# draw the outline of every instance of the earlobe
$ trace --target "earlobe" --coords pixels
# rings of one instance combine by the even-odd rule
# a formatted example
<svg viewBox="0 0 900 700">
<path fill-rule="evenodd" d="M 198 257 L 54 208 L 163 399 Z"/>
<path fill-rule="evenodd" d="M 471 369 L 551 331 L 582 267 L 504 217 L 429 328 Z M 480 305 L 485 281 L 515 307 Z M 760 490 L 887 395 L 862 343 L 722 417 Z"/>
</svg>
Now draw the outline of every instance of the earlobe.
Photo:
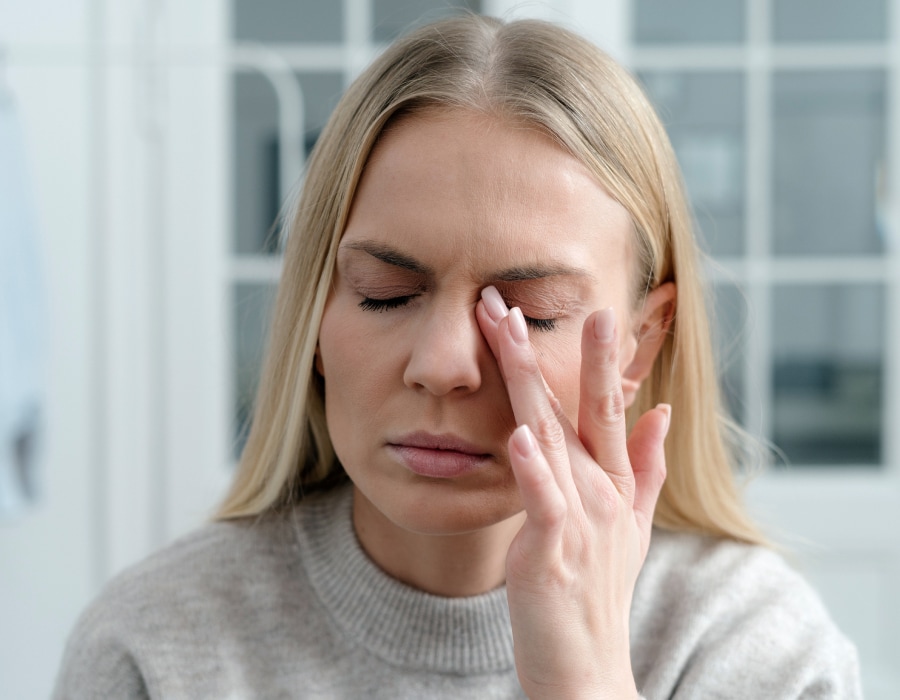
<svg viewBox="0 0 900 700">
<path fill-rule="evenodd" d="M 631 361 L 622 373 L 622 387 L 626 406 L 631 406 L 643 381 L 651 372 L 656 359 L 664 343 L 674 318 L 676 303 L 676 285 L 672 282 L 667 282 L 653 290 L 646 297 L 642 311 L 635 341 L 636 347 Z"/>
</svg>

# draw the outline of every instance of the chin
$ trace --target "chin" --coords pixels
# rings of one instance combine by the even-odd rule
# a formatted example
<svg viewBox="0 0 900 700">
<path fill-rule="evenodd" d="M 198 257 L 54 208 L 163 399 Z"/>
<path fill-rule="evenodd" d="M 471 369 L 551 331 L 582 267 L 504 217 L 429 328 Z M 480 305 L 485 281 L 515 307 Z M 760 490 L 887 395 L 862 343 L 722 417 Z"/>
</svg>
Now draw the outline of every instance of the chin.
<svg viewBox="0 0 900 700">
<path fill-rule="evenodd" d="M 461 535 L 488 529 L 522 514 L 523 508 L 517 489 L 494 489 L 466 490 L 451 482 L 428 480 L 429 483 L 418 484 L 399 493 L 387 494 L 388 499 L 369 499 L 378 510 L 397 527 L 416 534 L 440 536 Z"/>
</svg>

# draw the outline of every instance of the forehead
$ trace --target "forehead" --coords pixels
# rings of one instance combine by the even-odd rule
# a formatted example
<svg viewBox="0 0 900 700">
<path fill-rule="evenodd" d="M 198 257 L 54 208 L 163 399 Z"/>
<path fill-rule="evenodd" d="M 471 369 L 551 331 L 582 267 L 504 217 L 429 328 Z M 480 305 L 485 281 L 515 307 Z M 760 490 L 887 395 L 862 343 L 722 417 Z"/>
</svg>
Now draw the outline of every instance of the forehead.
<svg viewBox="0 0 900 700">
<path fill-rule="evenodd" d="M 370 156 L 354 198 L 342 245 L 365 239 L 399 247 L 415 255 L 443 257 L 449 263 L 466 264 L 473 268 L 518 265 L 539 262 L 572 266 L 575 262 L 593 276 L 606 277 L 610 266 L 621 267 L 630 259 L 632 228 L 629 213 L 607 193 L 584 165 L 537 128 L 479 113 L 452 110 L 440 113 L 433 111 L 404 118 L 386 129 Z"/>
</svg>

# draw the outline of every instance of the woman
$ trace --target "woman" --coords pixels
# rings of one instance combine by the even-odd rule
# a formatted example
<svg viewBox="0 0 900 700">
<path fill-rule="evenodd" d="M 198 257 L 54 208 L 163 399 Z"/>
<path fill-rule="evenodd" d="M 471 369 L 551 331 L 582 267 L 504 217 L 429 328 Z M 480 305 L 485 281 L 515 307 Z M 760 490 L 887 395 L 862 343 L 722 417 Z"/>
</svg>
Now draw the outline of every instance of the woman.
<svg viewBox="0 0 900 700">
<path fill-rule="evenodd" d="M 290 697 L 479 698 L 858 697 L 855 652 L 835 628 L 810 589 L 766 548 L 739 501 L 724 435 L 694 241 L 673 154 L 654 112 L 629 76 L 592 45 L 552 25 L 530 21 L 509 23 L 472 16 L 429 25 L 396 42 L 348 90 L 314 150 L 302 194 L 293 210 L 270 346 L 251 433 L 231 490 L 213 523 L 117 578 L 83 617 L 69 645 L 57 688 L 58 697 Z"/>
</svg>

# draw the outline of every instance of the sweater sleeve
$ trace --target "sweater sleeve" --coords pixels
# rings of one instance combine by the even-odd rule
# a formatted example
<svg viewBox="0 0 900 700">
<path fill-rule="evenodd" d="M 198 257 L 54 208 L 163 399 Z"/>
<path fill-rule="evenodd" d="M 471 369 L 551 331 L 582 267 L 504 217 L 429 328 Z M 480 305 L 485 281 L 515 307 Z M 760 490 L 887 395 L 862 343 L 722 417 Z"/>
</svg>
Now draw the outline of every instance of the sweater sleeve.
<svg viewBox="0 0 900 700">
<path fill-rule="evenodd" d="M 663 533 L 658 551 L 645 567 L 633 611 L 633 662 L 639 689 L 648 700 L 660 698 L 712 698 L 790 700 L 854 700 L 862 697 L 858 660 L 854 646 L 841 634 L 812 588 L 776 554 L 763 548 L 705 538 L 685 538 Z"/>
</svg>

